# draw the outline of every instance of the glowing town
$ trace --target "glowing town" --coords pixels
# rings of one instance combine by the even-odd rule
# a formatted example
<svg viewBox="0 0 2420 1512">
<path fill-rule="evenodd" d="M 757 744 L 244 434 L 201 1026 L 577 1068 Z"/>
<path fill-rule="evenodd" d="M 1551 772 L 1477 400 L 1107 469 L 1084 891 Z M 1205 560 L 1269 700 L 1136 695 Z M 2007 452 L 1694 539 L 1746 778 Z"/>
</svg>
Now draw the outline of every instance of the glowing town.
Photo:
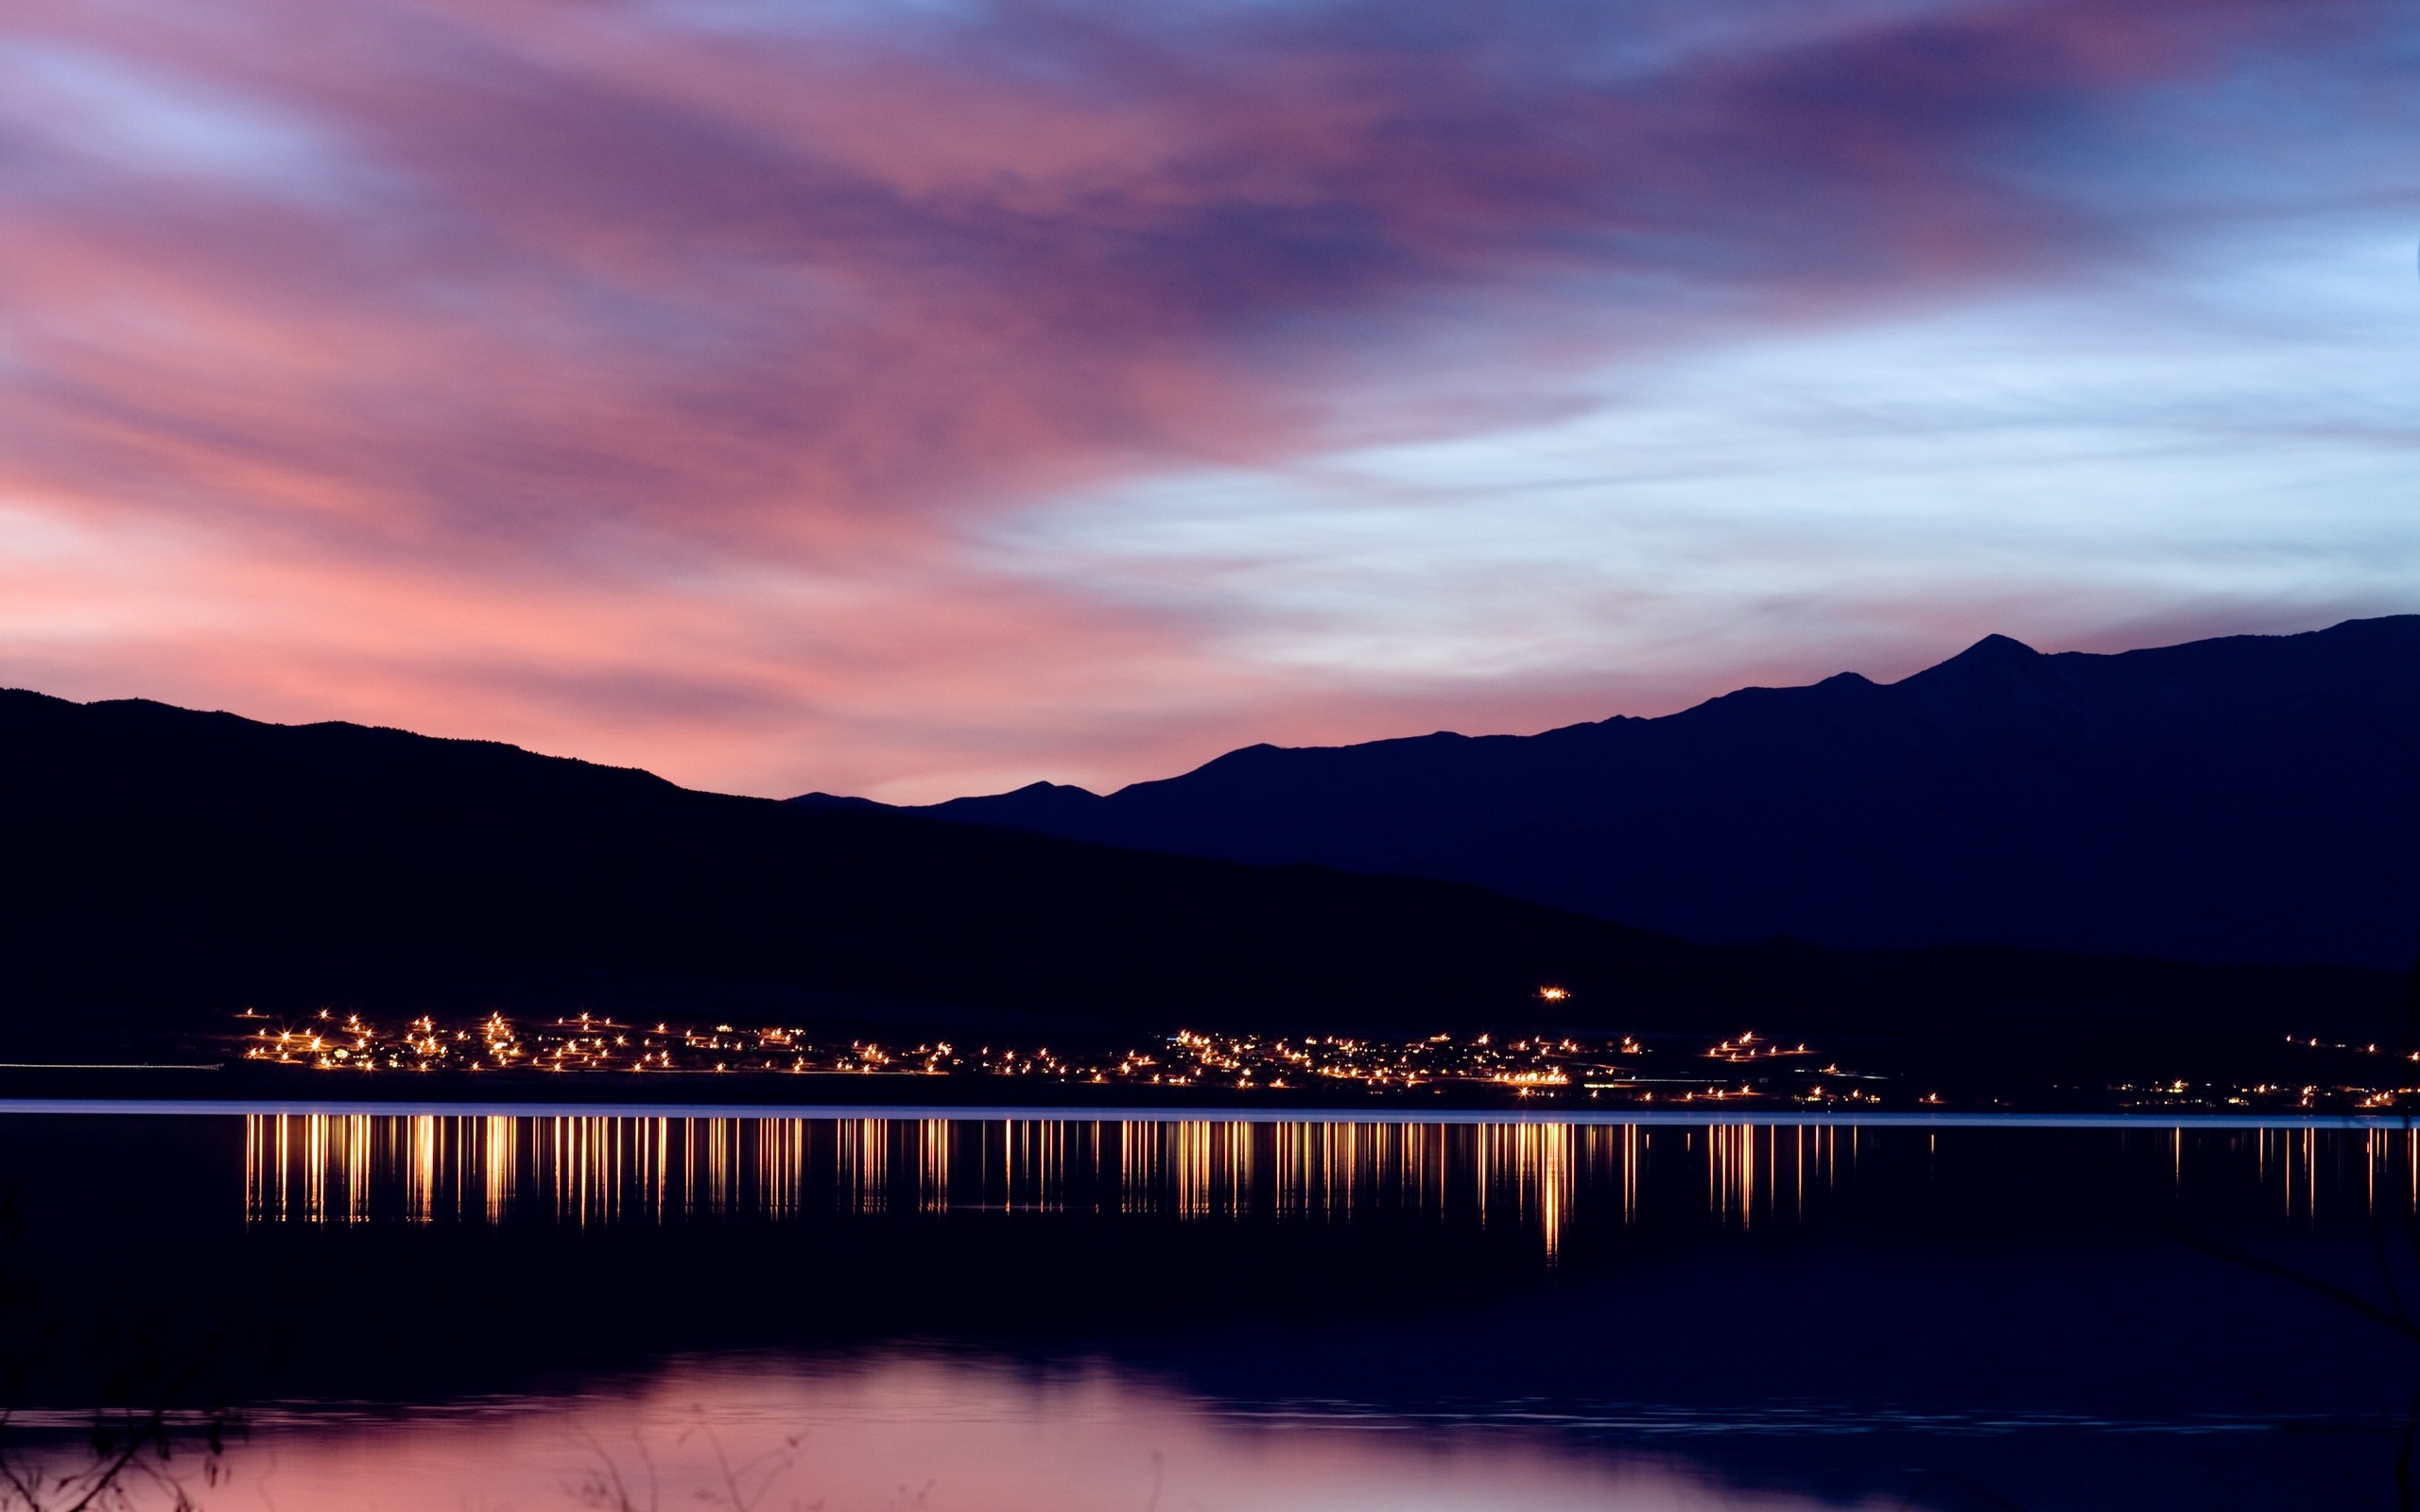
<svg viewBox="0 0 2420 1512">
<path fill-rule="evenodd" d="M 1111 1087 L 1195 1094 L 1415 1095 L 1459 1091 L 1500 1099 L 1695 1106 L 1736 1104 L 1840 1108 L 1943 1107 L 1945 1099 L 1901 1077 L 1850 1066 L 1802 1042 L 1778 1042 L 1749 1031 L 1709 1044 L 1704 1039 L 1482 1034 L 1403 1039 L 1312 1035 L 1279 1037 L 1180 1031 L 1144 1046 L 1114 1049 L 819 1039 L 800 1027 L 633 1022 L 589 1012 L 530 1023 L 499 1014 L 454 1024 L 425 1015 L 394 1027 L 327 1008 L 299 1022 L 279 1022 L 250 1009 L 240 1016 L 240 1059 L 257 1065 L 362 1074 L 420 1073 L 744 1076 L 1012 1078 L 1011 1097 L 1040 1086 Z M 2356 1057 L 2376 1070 L 2353 1082 L 2341 1074 L 2236 1085 L 2174 1078 L 2120 1083 L 2092 1090 L 2121 1107 L 2178 1109 L 2381 1108 L 2395 1102 L 2384 1068 L 2407 1058 L 2374 1045 L 2342 1045 L 2287 1036 L 2290 1053 Z"/>
</svg>

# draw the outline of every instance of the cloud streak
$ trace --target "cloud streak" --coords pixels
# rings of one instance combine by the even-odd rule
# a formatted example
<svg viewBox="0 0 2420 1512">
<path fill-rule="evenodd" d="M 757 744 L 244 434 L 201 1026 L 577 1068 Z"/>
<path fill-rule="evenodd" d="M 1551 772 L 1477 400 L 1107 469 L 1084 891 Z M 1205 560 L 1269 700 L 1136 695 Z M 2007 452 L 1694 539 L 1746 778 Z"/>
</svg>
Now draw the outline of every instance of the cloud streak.
<svg viewBox="0 0 2420 1512">
<path fill-rule="evenodd" d="M 2216 97 L 2280 58 L 2331 83 L 2410 81 L 2386 4 L 2241 0 L 1693 6 L 629 6 L 234 0 L 210 8 L 55 5 L 0 33 L 0 504 L 90 544 L 17 623 L 6 663 L 63 692 L 223 697 L 271 714 L 370 717 L 651 763 L 684 780 L 758 788 L 981 780 L 1087 750 L 1094 773 L 1265 735 L 1377 733 L 1321 724 L 1341 687 L 1375 718 L 1404 717 L 1425 696 L 1325 671 L 1311 683 L 1234 650 L 1198 610 L 1010 564 L 989 544 L 1021 522 L 1162 477 L 1280 471 L 1345 448 L 1511 432 L 1603 403 L 1602 372 L 1748 339 L 1876 321 L 2156 263 L 2181 217 L 2108 185 L 2175 167 L 2141 125 L 2168 102 Z M 2188 160 L 2229 205 L 2277 178 Z M 1566 668 L 1532 704 L 1573 697 Z"/>
</svg>

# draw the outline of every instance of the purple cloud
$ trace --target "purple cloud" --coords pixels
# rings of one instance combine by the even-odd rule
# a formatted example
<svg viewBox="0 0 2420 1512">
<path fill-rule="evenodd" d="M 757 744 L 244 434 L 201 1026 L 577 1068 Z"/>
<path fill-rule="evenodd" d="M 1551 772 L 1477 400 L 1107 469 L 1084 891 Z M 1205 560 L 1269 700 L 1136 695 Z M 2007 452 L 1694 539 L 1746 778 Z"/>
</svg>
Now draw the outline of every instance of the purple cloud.
<svg viewBox="0 0 2420 1512">
<path fill-rule="evenodd" d="M 2222 86 L 2264 59 L 2382 77 L 2395 10 L 2381 3 L 1661 5 L 988 6 L 939 9 L 243 2 L 207 8 L 55 7 L 0 35 L 0 490 L 38 517 L 182 561 L 182 618 L 80 567 L 66 598 L 128 627 L 97 639 L 30 625 L 13 664 L 76 689 L 256 699 L 268 713 L 343 712 L 640 756 L 694 779 L 786 786 L 966 749 L 1049 745 L 1021 715 L 1167 679 L 1235 690 L 1231 715 L 1139 712 L 1129 749 L 1253 737 L 1255 679 L 1148 608 L 989 578 L 964 558 L 966 530 L 1037 501 L 1185 469 L 1278 467 L 1367 435 L 1472 432 L 1557 405 L 1563 379 L 1632 356 L 2046 284 L 2145 257 L 2167 232 L 2087 180 L 2149 101 Z M 299 647 L 262 596 L 360 627 Z"/>
</svg>

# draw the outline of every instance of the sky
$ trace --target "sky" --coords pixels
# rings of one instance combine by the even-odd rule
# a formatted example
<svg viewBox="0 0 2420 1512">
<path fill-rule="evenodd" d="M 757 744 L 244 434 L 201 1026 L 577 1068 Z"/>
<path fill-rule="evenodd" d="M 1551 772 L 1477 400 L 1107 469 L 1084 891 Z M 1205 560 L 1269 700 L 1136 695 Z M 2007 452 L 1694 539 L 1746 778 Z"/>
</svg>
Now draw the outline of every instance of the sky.
<svg viewBox="0 0 2420 1512">
<path fill-rule="evenodd" d="M 78 699 L 143 696 L 286 722 L 344 718 L 648 767 L 689 785 L 776 796 L 819 789 L 915 803 L 1049 779 L 1101 788 L 1182 771 L 1232 747 L 1512 730 L 1674 710 L 1738 685 L 1907 675 L 1996 631 L 2048 650 L 2104 650 L 2420 610 L 2420 9 L 2399 0 L 1401 0 L 1136 4 L 727 0 L 14 0 L 0 7 L 0 682 Z"/>
</svg>

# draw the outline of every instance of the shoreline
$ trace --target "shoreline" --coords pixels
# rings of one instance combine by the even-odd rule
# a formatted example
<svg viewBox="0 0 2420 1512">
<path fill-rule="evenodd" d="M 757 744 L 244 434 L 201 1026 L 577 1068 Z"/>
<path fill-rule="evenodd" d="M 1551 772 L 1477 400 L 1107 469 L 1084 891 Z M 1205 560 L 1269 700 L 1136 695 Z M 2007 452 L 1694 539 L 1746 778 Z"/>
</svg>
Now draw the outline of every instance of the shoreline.
<svg viewBox="0 0 2420 1512">
<path fill-rule="evenodd" d="M 1705 1126 L 2153 1129 L 2323 1129 L 2351 1131 L 2409 1129 L 2411 1122 L 2401 1115 L 2233 1113 L 1935 1111 L 1617 1108 L 1339 1106 L 1261 1107 L 1202 1104 L 1168 1105 L 824 1103 L 689 1103 L 124 1097 L 0 1097 L 0 1116 L 246 1116 L 873 1120 L 886 1121 L 1267 1124 L 1288 1123 Z"/>
</svg>

